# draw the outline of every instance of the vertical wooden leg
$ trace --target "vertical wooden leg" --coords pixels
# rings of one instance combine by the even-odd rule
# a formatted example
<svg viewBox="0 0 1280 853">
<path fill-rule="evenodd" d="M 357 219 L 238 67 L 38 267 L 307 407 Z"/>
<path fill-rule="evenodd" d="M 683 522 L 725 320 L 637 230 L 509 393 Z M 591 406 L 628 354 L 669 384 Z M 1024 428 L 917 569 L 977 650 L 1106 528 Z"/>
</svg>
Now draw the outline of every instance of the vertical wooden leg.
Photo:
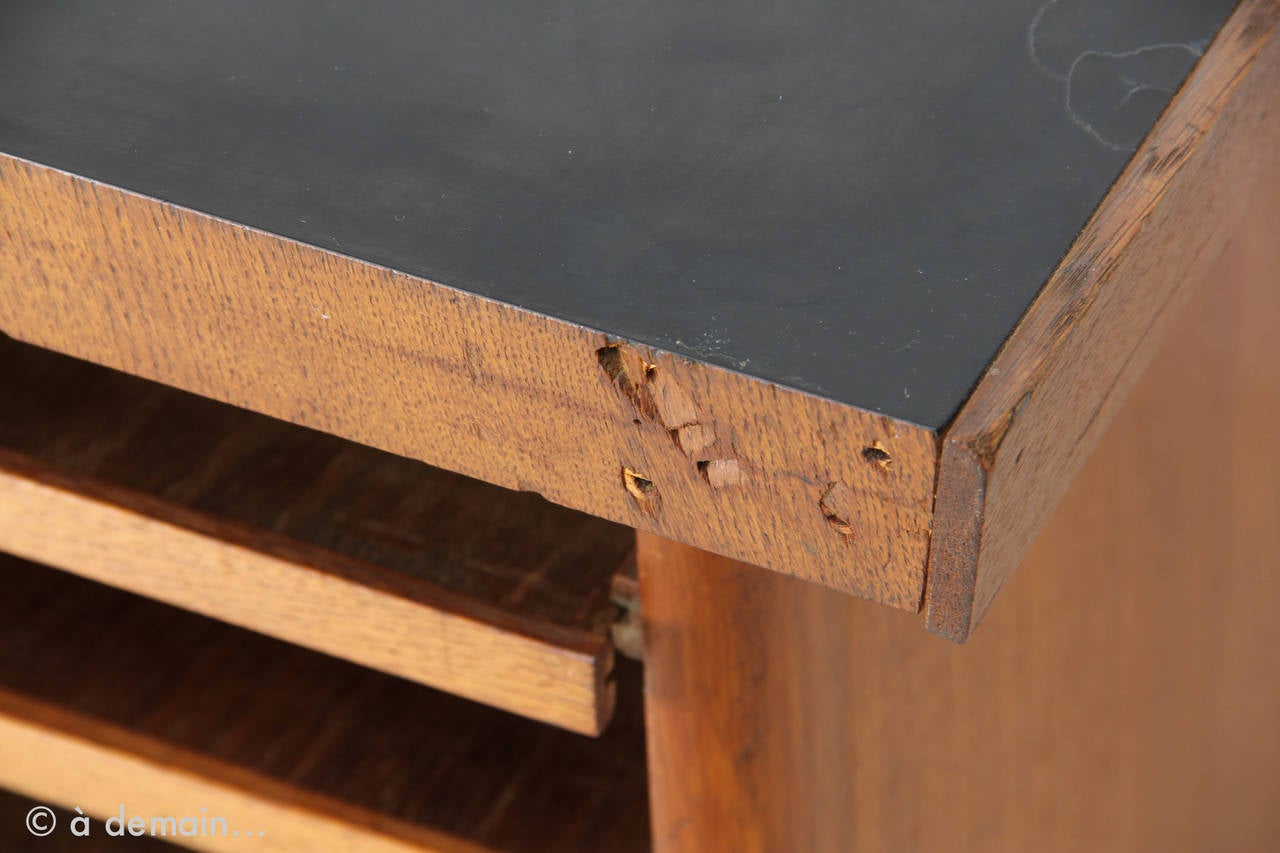
<svg viewBox="0 0 1280 853">
<path fill-rule="evenodd" d="M 1280 391 L 1280 240 L 1280 182 L 1183 312 L 1170 337 L 1024 563 L 968 644 L 959 647 L 929 635 L 913 615 L 862 602 L 645 534 L 639 540 L 641 598 L 646 628 L 646 702 L 653 820 L 658 851 L 1008 851 L 1280 851 Z"/>
<path fill-rule="evenodd" d="M 662 851 L 847 850 L 853 775 L 848 684 L 851 675 L 846 599 L 812 585 L 641 532 L 637 548 L 646 636 L 646 717 L 656 849 Z"/>
</svg>

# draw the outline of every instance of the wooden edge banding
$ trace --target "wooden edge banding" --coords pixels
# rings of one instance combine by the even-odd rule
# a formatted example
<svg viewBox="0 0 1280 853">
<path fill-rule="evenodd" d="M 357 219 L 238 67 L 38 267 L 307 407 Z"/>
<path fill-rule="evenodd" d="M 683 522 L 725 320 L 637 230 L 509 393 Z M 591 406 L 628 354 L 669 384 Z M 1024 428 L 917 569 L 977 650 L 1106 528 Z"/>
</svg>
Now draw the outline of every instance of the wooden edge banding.
<svg viewBox="0 0 1280 853">
<path fill-rule="evenodd" d="M 92 817 L 97 836 L 103 834 L 105 819 L 118 815 L 122 803 L 128 817 L 224 817 L 227 833 L 177 838 L 184 846 L 211 851 L 243 850 L 280 851 L 350 849 L 380 853 L 435 851 L 442 853 L 478 853 L 486 849 L 463 839 L 419 827 L 299 789 L 240 767 L 232 766 L 9 691 L 0 691 L 0 786 L 23 793 L 38 803 L 78 808 Z M 56 833 L 70 837 L 70 828 L 61 825 Z M 198 833 L 201 826 L 196 822 L 187 828 Z M 264 833 L 246 838 L 245 832 Z"/>
<path fill-rule="evenodd" d="M 13 337 L 510 488 L 535 491 L 556 503 L 892 606 L 917 612 L 922 596 L 938 454 L 937 435 L 930 430 L 702 363 L 608 338 L 596 331 L 0 154 L 0 329 Z M 863 453 L 871 446 L 885 453 L 872 462 Z"/>
<path fill-rule="evenodd" d="M 986 476 L 977 458 L 968 453 L 948 453 L 944 449 L 943 462 L 946 472 L 946 494 L 952 502 L 935 516 L 924 603 L 926 623 L 930 631 L 961 643 L 968 636 L 973 605 L 974 586 L 972 574 L 978 561 L 983 522 L 982 512 L 986 485 Z M 940 477 L 939 502 L 941 507 L 944 493 Z M 951 495 L 963 496 L 969 500 L 950 499 Z"/>
<path fill-rule="evenodd" d="M 208 518 L 157 499 L 82 480 L 73 481 L 12 453 L 0 450 L 0 550 L 515 713 L 589 735 L 599 734 L 612 715 L 617 688 L 612 679 L 614 652 L 607 636 L 525 618 L 425 582 L 274 534 Z"/>
<path fill-rule="evenodd" d="M 1221 252 L 1244 215 L 1260 167 L 1280 149 L 1280 57 L 1272 39 L 1280 11 L 1277 0 L 1245 0 L 1232 16 L 1029 309 L 943 437 L 924 616 L 929 630 L 959 642 L 966 639 L 1051 513 L 1149 359 L 1187 288 Z"/>
</svg>

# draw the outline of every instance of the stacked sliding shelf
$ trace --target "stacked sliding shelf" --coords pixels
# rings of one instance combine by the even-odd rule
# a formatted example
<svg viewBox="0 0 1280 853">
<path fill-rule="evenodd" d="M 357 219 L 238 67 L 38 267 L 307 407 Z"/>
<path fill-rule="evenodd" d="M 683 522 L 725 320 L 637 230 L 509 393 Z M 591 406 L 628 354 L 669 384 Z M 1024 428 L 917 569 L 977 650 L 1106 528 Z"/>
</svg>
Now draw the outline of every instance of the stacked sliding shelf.
<svg viewBox="0 0 1280 853">
<path fill-rule="evenodd" d="M 127 818 L 176 817 L 224 817 L 225 832 L 163 837 L 204 850 L 275 850 L 467 851 L 478 850 L 647 850 L 647 812 L 638 673 L 633 664 L 620 670 L 621 713 L 602 739 L 584 738 L 114 589 L 0 555 L 0 649 L 0 784 L 38 801 L 80 808 L 94 818 L 97 836 L 105 835 L 105 820 L 125 808 Z"/>
<path fill-rule="evenodd" d="M 611 634 L 635 602 L 615 599 L 633 570 L 633 536 L 625 528 L 504 489 L 0 337 L 0 553 L 1 565 L 0 783 L 40 801 L 83 808 L 103 832 L 122 799 L 132 815 L 180 815 L 194 806 L 232 822 L 203 838 L 160 829 L 165 838 L 203 850 L 241 849 L 247 836 L 262 849 L 458 850 L 647 850 L 647 799 L 638 665 L 617 662 Z M 416 682 L 511 712 L 491 710 L 409 682 Z"/>
<path fill-rule="evenodd" d="M 549 504 L 536 495 L 505 490 L 253 413 L 0 338 L 0 396 L 7 404 L 0 426 L 0 549 L 543 721 L 593 735 L 601 730 L 614 706 L 612 626 L 620 614 L 610 595 L 614 576 L 626 567 L 633 547 L 630 530 Z"/>
</svg>

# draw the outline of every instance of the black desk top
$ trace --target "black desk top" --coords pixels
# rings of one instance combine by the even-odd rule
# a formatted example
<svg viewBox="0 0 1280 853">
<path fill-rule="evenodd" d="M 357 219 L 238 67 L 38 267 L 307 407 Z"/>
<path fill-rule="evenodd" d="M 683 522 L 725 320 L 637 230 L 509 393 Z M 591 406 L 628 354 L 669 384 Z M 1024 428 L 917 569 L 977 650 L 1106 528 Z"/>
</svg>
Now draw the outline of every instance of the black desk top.
<svg viewBox="0 0 1280 853">
<path fill-rule="evenodd" d="M 833 0 L 692 3 L 663 0 L 528 0 L 518 3 L 260 0 L 238 3 L 186 0 L 21 0 L 5 4 L 0 31 L 0 147 L 2 151 L 769 380 L 935 428 L 948 421 L 1234 4 L 1226 0 L 892 2 L 867 4 Z"/>
</svg>

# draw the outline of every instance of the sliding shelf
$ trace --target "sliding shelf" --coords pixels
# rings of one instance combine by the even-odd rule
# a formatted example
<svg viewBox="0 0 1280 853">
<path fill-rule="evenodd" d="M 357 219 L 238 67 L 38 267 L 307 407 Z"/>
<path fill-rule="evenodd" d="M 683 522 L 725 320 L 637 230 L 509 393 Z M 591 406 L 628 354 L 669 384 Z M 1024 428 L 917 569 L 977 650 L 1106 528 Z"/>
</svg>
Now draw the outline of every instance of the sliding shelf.
<svg viewBox="0 0 1280 853">
<path fill-rule="evenodd" d="M 0 337 L 0 551 L 5 551 L 570 730 L 596 735 L 608 720 L 614 704 L 610 628 L 620 611 L 610 601 L 610 582 L 633 549 L 631 530 L 550 504 L 535 494 L 505 490 L 366 447 Z"/>
<path fill-rule="evenodd" d="M 179 844 L 207 850 L 477 850 L 631 851 L 648 849 L 646 781 L 638 664 L 622 662 L 617 678 L 625 697 L 615 721 L 601 738 L 584 738 L 122 591 L 6 556 L 0 558 L 0 784 L 35 802 L 83 810 L 100 836 L 108 817 L 143 818 L 148 834 L 154 822 Z M 207 823 L 185 823 L 186 830 L 205 834 L 174 837 L 162 819 L 202 816 Z"/>
</svg>

